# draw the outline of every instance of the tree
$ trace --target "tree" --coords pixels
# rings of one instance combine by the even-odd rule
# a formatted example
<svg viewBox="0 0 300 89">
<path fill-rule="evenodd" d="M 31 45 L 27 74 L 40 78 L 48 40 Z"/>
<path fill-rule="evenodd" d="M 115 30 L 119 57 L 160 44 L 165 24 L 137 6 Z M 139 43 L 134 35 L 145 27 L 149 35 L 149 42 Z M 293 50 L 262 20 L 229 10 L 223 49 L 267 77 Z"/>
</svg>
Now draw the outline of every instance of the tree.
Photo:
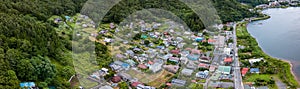
<svg viewBox="0 0 300 89">
<path fill-rule="evenodd" d="M 17 68 L 16 66 L 17 75 L 21 80 L 28 81 L 36 81 L 38 79 L 36 73 L 35 74 L 35 69 L 34 67 L 29 60 L 25 59 L 21 59 L 21 61 L 18 61 Z"/>
<path fill-rule="evenodd" d="M 122 82 L 117 85 L 121 88 L 119 89 L 129 89 L 129 87 L 126 82 Z"/>
<path fill-rule="evenodd" d="M 5 71 L 1 71 L 0 74 L 0 89 L 19 89 L 19 84 L 20 82 L 17 77 L 14 71 L 12 70 L 9 70 Z"/>
<path fill-rule="evenodd" d="M 47 79 L 48 78 L 53 78 L 56 74 L 56 72 L 55 65 L 51 64 L 49 59 L 48 57 L 36 56 L 38 57 L 33 57 L 31 60 L 31 62 L 35 69 L 35 73 L 38 75 L 38 79 L 43 80 Z"/>
</svg>

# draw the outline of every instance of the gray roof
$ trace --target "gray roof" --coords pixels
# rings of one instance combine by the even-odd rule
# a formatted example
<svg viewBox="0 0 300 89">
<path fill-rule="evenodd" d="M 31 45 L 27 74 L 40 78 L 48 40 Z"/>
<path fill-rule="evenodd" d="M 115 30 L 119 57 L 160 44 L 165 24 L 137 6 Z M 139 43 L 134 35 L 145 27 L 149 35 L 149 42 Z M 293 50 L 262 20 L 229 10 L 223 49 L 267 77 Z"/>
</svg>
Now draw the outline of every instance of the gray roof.
<svg viewBox="0 0 300 89">
<path fill-rule="evenodd" d="M 114 89 L 110 86 L 106 86 L 108 85 L 104 86 L 103 86 L 98 89 Z"/>
<path fill-rule="evenodd" d="M 185 68 L 181 71 L 182 74 L 190 76 L 193 72 L 193 70 Z"/>
<path fill-rule="evenodd" d="M 185 80 L 176 79 L 172 79 L 171 83 L 179 86 L 184 86 L 186 82 Z"/>
</svg>

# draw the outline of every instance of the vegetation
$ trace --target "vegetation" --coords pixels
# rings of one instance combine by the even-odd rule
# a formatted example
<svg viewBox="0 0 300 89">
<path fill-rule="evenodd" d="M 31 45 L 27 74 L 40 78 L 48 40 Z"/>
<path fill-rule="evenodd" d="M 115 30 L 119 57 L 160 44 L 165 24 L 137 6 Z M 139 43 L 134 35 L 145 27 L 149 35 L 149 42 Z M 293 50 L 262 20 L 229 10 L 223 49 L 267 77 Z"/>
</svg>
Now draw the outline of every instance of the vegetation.
<svg viewBox="0 0 300 89">
<path fill-rule="evenodd" d="M 262 4 L 268 4 L 269 1 L 267 0 L 236 0 L 242 3 L 245 3 L 250 5 L 254 7 L 257 5 Z"/>
<path fill-rule="evenodd" d="M 238 45 L 242 45 L 245 46 L 245 49 L 243 49 L 239 50 L 239 58 L 242 59 L 242 63 L 244 63 L 248 64 L 247 62 L 243 61 L 243 59 L 258 58 L 264 58 L 265 60 L 265 62 L 261 62 L 255 63 L 254 64 L 255 67 L 259 67 L 264 74 L 273 74 L 279 77 L 281 80 L 282 81 L 293 89 L 300 86 L 291 72 L 290 64 L 281 60 L 274 58 L 271 57 L 263 52 L 261 48 L 259 47 L 257 42 L 256 41 L 247 31 L 246 26 L 248 22 L 242 22 L 237 25 L 237 31 Z M 261 76 L 260 78 L 262 78 Z M 257 80 L 256 82 L 258 82 Z"/>
</svg>

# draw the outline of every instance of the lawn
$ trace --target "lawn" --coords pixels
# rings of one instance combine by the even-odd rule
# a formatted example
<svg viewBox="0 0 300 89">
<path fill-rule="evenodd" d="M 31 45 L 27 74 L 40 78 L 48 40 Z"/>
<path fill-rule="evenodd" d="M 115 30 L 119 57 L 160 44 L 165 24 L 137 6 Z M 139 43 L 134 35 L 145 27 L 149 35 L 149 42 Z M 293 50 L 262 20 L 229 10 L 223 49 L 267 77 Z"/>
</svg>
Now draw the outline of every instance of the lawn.
<svg viewBox="0 0 300 89">
<path fill-rule="evenodd" d="M 157 73 L 151 74 L 141 72 L 136 70 L 130 69 L 127 73 L 130 75 L 135 77 L 139 79 L 139 81 L 142 81 L 140 82 L 145 83 L 151 86 L 158 87 L 159 87 L 165 83 L 167 81 L 173 76 L 173 74 L 165 70 L 163 70 Z"/>
<path fill-rule="evenodd" d="M 254 82 L 258 79 L 261 79 L 267 81 L 271 80 L 271 75 L 267 74 L 254 74 L 252 75 L 246 76 L 245 81 L 246 82 Z"/>
</svg>

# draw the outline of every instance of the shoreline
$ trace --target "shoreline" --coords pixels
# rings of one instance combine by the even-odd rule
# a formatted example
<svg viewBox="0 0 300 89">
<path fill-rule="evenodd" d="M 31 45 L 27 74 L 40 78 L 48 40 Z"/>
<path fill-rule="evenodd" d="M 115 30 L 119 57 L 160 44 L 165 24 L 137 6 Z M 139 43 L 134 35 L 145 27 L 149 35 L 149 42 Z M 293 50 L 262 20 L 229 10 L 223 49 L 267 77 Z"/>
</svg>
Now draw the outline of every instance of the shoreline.
<svg viewBox="0 0 300 89">
<path fill-rule="evenodd" d="M 281 78 L 280 80 L 289 86 L 290 85 L 295 88 L 299 88 L 299 84 L 300 84 L 297 78 L 294 73 L 293 68 L 293 64 L 287 60 L 285 60 L 275 57 L 271 56 L 264 51 L 260 46 L 258 43 L 257 39 L 252 36 L 248 31 L 247 28 L 247 24 L 250 22 L 246 21 L 241 23 L 239 24 L 244 24 L 244 26 L 240 26 L 246 31 L 245 35 L 246 34 L 250 36 L 255 39 L 255 41 L 254 43 L 256 43 L 258 47 L 259 46 L 257 50 L 260 50 L 262 52 L 261 56 L 266 57 L 270 57 L 270 59 L 269 61 L 277 62 L 285 64 L 280 67 L 283 67 L 279 69 L 285 69 L 285 71 L 283 70 L 281 72 L 277 73 L 278 77 L 282 77 Z M 267 17 L 266 19 L 267 16 L 258 18 L 255 19 L 263 20 L 268 19 Z M 286 67 L 283 66 L 286 65 Z M 259 20 L 255 20 L 257 21 Z M 283 78 L 284 77 L 286 78 Z"/>
<path fill-rule="evenodd" d="M 296 82 L 297 80 L 299 85 L 300 83 L 300 82 L 298 78 L 295 74 L 294 72 L 294 68 L 292 67 L 294 67 L 292 62 L 288 60 L 284 59 L 278 59 L 284 62 L 286 62 L 290 64 L 290 71 L 292 75 L 293 75 L 296 80 Z"/>
<path fill-rule="evenodd" d="M 300 84 L 300 80 L 299 79 L 295 74 L 294 67 L 293 69 L 294 65 L 293 67 L 294 64 L 289 60 L 281 58 L 275 57 L 274 57 L 270 55 L 266 52 L 265 51 L 259 44 L 258 40 L 253 36 L 253 35 L 248 32 L 248 28 L 247 31 L 253 38 L 255 38 L 255 39 L 258 44 L 258 45 L 263 52 L 264 53 L 269 56 L 271 57 L 279 60 L 287 63 L 290 65 L 290 72 L 293 76 L 295 80 L 296 78 L 297 83 Z M 255 18 L 250 22 L 247 22 L 250 23 L 253 21 L 253 22 L 256 21 L 266 20 L 272 17 L 268 15 L 263 16 L 265 17 Z M 247 29 L 248 23 L 246 26 Z"/>
</svg>

